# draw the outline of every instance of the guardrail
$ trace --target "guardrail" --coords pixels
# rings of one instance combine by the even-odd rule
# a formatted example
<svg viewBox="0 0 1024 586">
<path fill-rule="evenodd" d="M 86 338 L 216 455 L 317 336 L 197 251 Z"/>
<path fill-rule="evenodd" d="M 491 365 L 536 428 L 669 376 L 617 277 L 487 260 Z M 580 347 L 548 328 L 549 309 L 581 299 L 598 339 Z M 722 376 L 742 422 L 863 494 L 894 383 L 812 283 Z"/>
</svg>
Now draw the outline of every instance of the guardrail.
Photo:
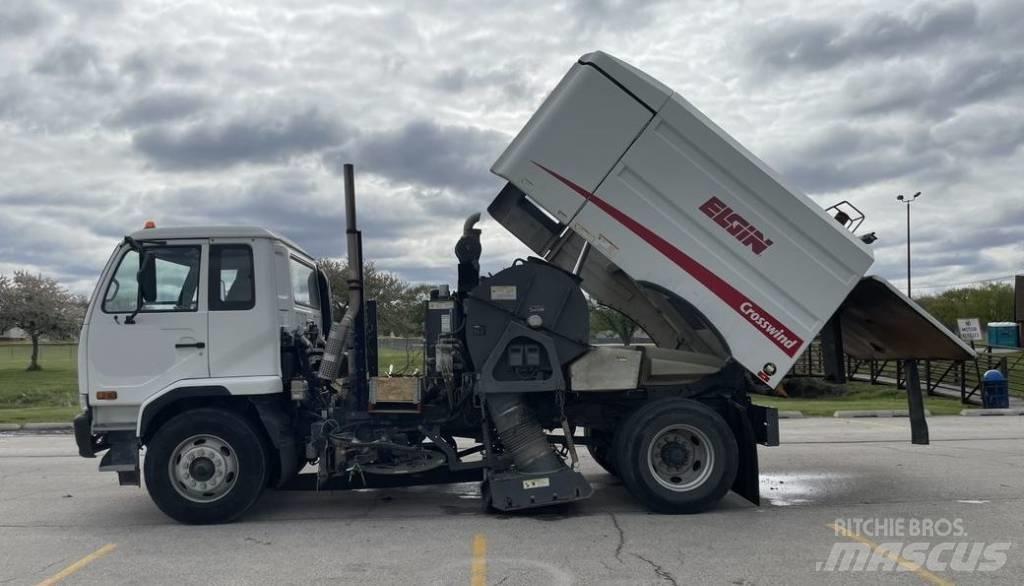
<svg viewBox="0 0 1024 586">
<path fill-rule="evenodd" d="M 920 374 L 924 391 L 933 396 L 938 388 L 959 392 L 961 401 L 966 404 L 973 399 L 980 399 L 981 380 L 985 371 L 993 369 L 1000 370 L 1007 379 L 1010 394 L 1024 397 L 1024 348 L 989 345 L 976 347 L 977 359 L 962 361 L 926 360 L 920 362 Z M 845 359 L 847 378 L 878 384 L 883 380 L 895 382 L 898 388 L 905 388 L 905 380 L 901 360 L 858 360 L 846 355 Z M 791 374 L 799 376 L 824 376 L 824 363 L 820 344 L 816 339 L 791 368 Z"/>
</svg>

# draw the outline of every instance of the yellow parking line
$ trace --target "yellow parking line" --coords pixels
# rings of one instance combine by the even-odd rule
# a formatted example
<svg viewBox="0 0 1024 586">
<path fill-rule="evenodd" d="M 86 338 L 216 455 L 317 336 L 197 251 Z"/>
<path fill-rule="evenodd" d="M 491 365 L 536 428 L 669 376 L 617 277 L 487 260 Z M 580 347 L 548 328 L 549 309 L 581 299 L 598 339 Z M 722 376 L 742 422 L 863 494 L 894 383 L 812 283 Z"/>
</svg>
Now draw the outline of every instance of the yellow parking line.
<svg viewBox="0 0 1024 586">
<path fill-rule="evenodd" d="M 473 536 L 472 551 L 473 555 L 471 569 L 471 586 L 486 586 L 487 563 L 486 559 L 487 543 L 484 534 L 477 534 Z"/>
<path fill-rule="evenodd" d="M 838 534 L 866 545 L 871 548 L 873 553 L 877 553 L 890 560 L 894 561 L 903 567 L 912 572 L 924 580 L 937 586 L 954 586 L 953 582 L 944 579 L 929 571 L 918 564 L 916 564 L 890 551 L 880 547 L 879 545 L 857 533 L 852 532 L 833 523 L 826 526 L 832 529 Z"/>
<path fill-rule="evenodd" d="M 79 571 L 91 563 L 107 555 L 115 550 L 117 546 L 114 544 L 107 544 L 97 550 L 68 566 L 53 576 L 39 583 L 39 586 L 51 586 L 55 585 Z"/>
</svg>

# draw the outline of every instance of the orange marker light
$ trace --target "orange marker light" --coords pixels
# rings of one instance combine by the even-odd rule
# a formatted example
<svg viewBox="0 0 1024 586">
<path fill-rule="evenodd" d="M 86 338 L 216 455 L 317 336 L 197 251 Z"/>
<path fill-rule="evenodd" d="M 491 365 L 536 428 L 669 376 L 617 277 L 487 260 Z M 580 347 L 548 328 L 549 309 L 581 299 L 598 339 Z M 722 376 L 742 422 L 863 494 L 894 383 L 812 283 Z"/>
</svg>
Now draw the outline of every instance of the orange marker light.
<svg viewBox="0 0 1024 586">
<path fill-rule="evenodd" d="M 146 220 L 144 224 L 144 229 L 151 229 L 156 228 L 156 224 L 154 220 Z"/>
<path fill-rule="evenodd" d="M 96 396 L 97 400 L 116 400 L 118 395 L 116 391 L 97 391 Z"/>
</svg>

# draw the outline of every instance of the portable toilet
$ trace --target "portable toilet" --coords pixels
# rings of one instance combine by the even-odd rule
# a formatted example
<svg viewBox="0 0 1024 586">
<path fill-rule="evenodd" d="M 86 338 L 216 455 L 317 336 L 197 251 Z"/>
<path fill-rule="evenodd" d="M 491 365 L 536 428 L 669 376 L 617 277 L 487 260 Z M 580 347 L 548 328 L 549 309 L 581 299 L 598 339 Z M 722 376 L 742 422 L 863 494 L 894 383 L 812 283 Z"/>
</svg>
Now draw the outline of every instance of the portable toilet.
<svg viewBox="0 0 1024 586">
<path fill-rule="evenodd" d="M 990 346 L 1020 347 L 1019 326 L 1016 322 L 989 322 L 987 325 L 987 341 Z"/>
</svg>

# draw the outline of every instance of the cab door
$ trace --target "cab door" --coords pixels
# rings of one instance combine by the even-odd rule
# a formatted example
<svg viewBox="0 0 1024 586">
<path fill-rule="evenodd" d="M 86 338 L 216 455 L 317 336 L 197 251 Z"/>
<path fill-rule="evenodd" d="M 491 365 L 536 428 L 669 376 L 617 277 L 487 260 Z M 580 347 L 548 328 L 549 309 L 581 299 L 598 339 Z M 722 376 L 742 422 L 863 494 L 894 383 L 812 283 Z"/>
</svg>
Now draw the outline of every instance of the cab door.
<svg viewBox="0 0 1024 586">
<path fill-rule="evenodd" d="M 155 246 L 144 246 L 142 252 L 125 248 L 118 263 L 105 284 L 100 305 L 92 314 L 88 330 L 88 381 L 90 404 L 98 406 L 136 406 L 165 387 L 183 379 L 200 379 L 210 377 L 207 347 L 208 311 L 205 295 L 200 294 L 206 278 L 207 244 L 200 240 L 184 240 Z M 116 399 L 97 400 L 97 391 L 117 391 Z M 139 294 L 140 282 L 143 292 Z"/>
<path fill-rule="evenodd" d="M 248 393 L 280 391 L 280 337 L 271 260 L 271 245 L 268 239 L 216 239 L 211 239 L 209 250 L 209 349 L 211 377 L 263 377 L 265 385 L 258 391 L 250 385 Z"/>
</svg>

